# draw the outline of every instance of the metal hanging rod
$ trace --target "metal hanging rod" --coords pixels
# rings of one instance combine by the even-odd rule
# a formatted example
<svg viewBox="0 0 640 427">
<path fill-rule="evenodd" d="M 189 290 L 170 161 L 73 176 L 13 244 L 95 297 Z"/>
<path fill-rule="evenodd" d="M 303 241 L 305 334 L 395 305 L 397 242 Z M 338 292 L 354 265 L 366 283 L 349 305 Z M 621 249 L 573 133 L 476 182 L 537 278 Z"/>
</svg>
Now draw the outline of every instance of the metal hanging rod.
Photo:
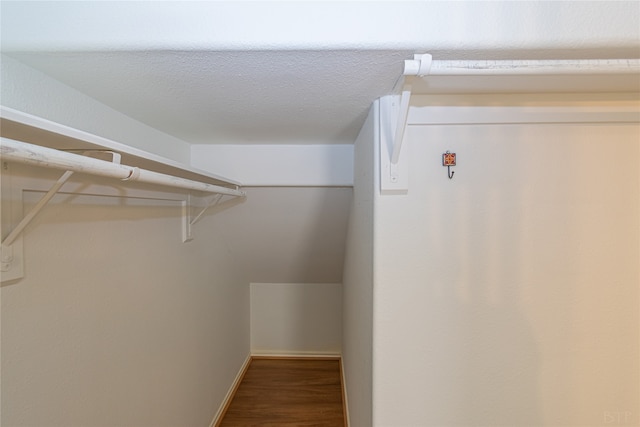
<svg viewBox="0 0 640 427">
<path fill-rule="evenodd" d="M 151 171 L 139 168 L 87 157 L 58 150 L 8 139 L 2 137 L 0 147 L 0 158 L 5 161 L 22 163 L 26 164 L 119 179 L 125 181 L 135 181 L 196 191 L 242 197 L 246 195 L 245 191 L 215 185 Z"/>
<path fill-rule="evenodd" d="M 0 159 L 4 162 L 13 162 L 64 170 L 64 173 L 32 209 L 22 219 L 15 227 L 0 243 L 0 269 L 2 273 L 2 280 L 13 280 L 23 277 L 23 260 L 22 245 L 15 245 L 18 238 L 25 229 L 72 175 L 76 172 L 118 179 L 125 181 L 136 181 L 164 186 L 215 194 L 213 205 L 224 195 L 243 197 L 247 194 L 238 188 L 233 189 L 147 170 L 136 167 L 119 164 L 119 156 L 114 153 L 114 162 L 110 162 L 67 152 L 0 137 Z M 191 222 L 189 213 L 190 201 L 190 195 L 187 195 L 187 201 L 183 203 L 183 243 L 191 240 L 191 226 L 204 212 L 208 206 Z"/>
<path fill-rule="evenodd" d="M 444 76 L 467 75 L 561 75 L 586 74 L 621 74 L 640 73 L 640 59 L 576 60 L 433 60 L 431 54 L 416 54 L 412 60 L 405 60 L 404 71 L 404 76 Z"/>
</svg>

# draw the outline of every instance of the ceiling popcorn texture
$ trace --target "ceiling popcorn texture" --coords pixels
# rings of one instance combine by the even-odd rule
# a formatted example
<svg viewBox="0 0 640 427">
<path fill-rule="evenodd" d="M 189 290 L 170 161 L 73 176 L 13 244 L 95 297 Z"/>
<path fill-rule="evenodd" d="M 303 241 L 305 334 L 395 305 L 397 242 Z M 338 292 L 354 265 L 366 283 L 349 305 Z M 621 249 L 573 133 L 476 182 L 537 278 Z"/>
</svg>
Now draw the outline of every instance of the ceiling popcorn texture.
<svg viewBox="0 0 640 427">
<path fill-rule="evenodd" d="M 175 52 L 100 52 L 43 54 L 39 53 L 16 53 L 11 56 L 133 118 L 192 144 L 243 142 L 290 143 L 312 142 L 317 143 L 352 143 L 360 129 L 372 101 L 391 92 L 394 83 L 401 74 L 403 61 L 410 52 L 368 51 L 279 51 L 219 52 L 187 51 Z"/>
<path fill-rule="evenodd" d="M 404 60 L 416 53 L 431 53 L 435 59 L 599 59 L 640 57 L 640 27 L 636 2 L 276 2 L 20 2 L 2 1 L 2 51 L 130 117 L 191 144 L 248 143 L 353 143 L 373 100 L 390 93 L 402 72 Z M 522 78 L 501 87 L 499 79 L 480 79 L 470 84 L 467 78 L 438 78 L 415 87 L 422 93 L 482 92 L 484 86 L 494 91 L 543 91 L 546 83 L 528 86 Z M 594 83 L 592 79 L 571 89 L 583 90 Z"/>
<path fill-rule="evenodd" d="M 24 2 L 0 1 L 0 37 L 5 70 L 17 61 L 61 83 L 58 90 L 42 94 L 66 117 L 83 121 L 90 130 L 110 125 L 107 117 L 94 117 L 93 111 L 116 112 L 134 120 L 117 120 L 128 125 L 109 132 L 125 143 L 138 122 L 146 124 L 144 135 L 153 135 L 138 144 L 146 150 L 183 159 L 199 149 L 221 150 L 222 144 L 314 144 L 353 144 L 375 99 L 392 93 L 402 76 L 404 61 L 417 53 L 431 53 L 434 60 L 603 59 L 640 58 L 640 15 L 637 1 L 546 2 L 532 1 L 336 1 L 262 1 Z M 245 261 L 251 282 L 341 282 L 345 239 L 351 199 L 351 188 L 290 187 L 249 187 L 249 197 L 215 213 L 232 252 Z M 599 76 L 573 77 L 537 76 L 434 76 L 423 79 L 411 78 L 413 94 L 629 91 L 630 81 Z M 98 102 L 66 103 L 55 96 L 70 87 Z M 261 158 L 252 160 L 268 169 L 275 167 Z M 41 90 L 28 82 L 19 89 Z"/>
</svg>

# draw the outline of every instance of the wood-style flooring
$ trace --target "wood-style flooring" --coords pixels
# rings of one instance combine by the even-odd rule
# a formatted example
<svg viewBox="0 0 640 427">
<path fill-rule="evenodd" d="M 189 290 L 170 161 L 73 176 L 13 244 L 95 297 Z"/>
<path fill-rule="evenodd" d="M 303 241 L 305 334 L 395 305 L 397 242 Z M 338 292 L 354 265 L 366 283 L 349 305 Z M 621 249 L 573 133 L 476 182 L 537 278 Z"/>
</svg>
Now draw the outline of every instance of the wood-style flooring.
<svg viewBox="0 0 640 427">
<path fill-rule="evenodd" d="M 339 360 L 315 359 L 285 359 L 253 358 L 219 426 L 224 427 L 263 426 L 312 426 L 345 427 L 340 368 Z"/>
</svg>

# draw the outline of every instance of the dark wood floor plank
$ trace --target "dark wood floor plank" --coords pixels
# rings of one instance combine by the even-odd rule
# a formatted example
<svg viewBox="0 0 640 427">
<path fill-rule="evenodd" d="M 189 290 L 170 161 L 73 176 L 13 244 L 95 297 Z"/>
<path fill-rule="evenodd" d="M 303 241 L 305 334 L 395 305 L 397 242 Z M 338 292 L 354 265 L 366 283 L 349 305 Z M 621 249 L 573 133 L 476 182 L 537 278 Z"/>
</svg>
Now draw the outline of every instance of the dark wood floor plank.
<svg viewBox="0 0 640 427">
<path fill-rule="evenodd" d="M 344 420 L 339 360 L 297 359 L 253 359 L 240 384 L 220 426 L 225 427 L 262 426 L 294 426 L 341 427 L 345 425 Z"/>
</svg>

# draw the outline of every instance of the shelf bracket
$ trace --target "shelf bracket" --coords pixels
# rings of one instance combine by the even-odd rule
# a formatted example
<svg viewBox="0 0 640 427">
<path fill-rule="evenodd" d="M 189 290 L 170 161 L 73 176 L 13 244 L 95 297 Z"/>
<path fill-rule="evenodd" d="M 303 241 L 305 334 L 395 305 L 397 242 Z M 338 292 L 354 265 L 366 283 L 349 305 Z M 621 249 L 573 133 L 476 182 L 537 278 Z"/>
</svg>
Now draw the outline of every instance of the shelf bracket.
<svg viewBox="0 0 640 427">
<path fill-rule="evenodd" d="M 16 240 L 24 230 L 46 205 L 49 201 L 59 190 L 74 173 L 71 171 L 66 171 L 28 213 L 22 219 L 8 235 L 2 240 L 1 247 L 1 270 L 3 273 L 3 280 L 9 280 L 22 277 L 13 277 L 10 273 L 14 265 L 15 257 L 18 256 L 17 251 L 14 252 L 13 245 Z M 19 255 L 22 259 L 22 254 Z"/>
<path fill-rule="evenodd" d="M 42 210 L 74 173 L 73 171 L 65 171 L 45 194 L 41 198 L 34 206 L 3 239 L 0 245 L 0 270 L 2 273 L 2 281 L 14 280 L 23 277 L 23 254 L 22 241 L 17 241 L 21 236 L 23 231 Z M 98 150 L 91 150 L 91 152 L 99 151 L 112 155 L 112 162 L 116 163 L 120 163 L 120 154 L 112 151 Z M 9 168 L 7 163 L 3 161 L 3 170 L 8 173 Z M 78 150 L 83 152 L 83 154 L 90 154 L 90 151 Z M 4 215 L 10 214 L 8 208 Z M 11 188 L 10 193 L 14 193 Z"/>
<path fill-rule="evenodd" d="M 18 236 L 46 205 L 49 201 L 59 190 L 69 178 L 73 175 L 73 171 L 65 171 L 63 174 L 49 190 L 37 203 L 31 210 L 5 238 L 2 242 L 2 246 L 11 246 Z"/>
<path fill-rule="evenodd" d="M 203 208 L 199 214 L 195 216 L 195 218 L 190 221 L 190 225 L 194 225 L 208 209 L 212 206 L 217 205 L 220 200 L 222 199 L 223 195 L 221 194 L 215 194 L 211 199 L 207 205 Z"/>
<path fill-rule="evenodd" d="M 193 240 L 192 230 L 191 213 L 191 196 L 189 193 L 186 200 L 181 201 L 182 209 L 182 242 L 185 243 L 189 242 Z"/>
<path fill-rule="evenodd" d="M 185 243 L 193 240 L 192 227 L 203 215 L 209 208 L 218 204 L 222 198 L 224 194 L 215 194 L 196 216 L 192 218 L 191 214 L 192 206 L 192 197 L 189 193 L 186 200 L 182 202 L 182 213 L 183 237 L 182 241 Z"/>
<path fill-rule="evenodd" d="M 406 194 L 408 190 L 408 156 L 406 147 L 402 153 L 405 132 L 407 123 L 412 88 L 406 84 L 399 95 L 391 95 L 380 98 L 380 170 L 381 194 Z"/>
</svg>

